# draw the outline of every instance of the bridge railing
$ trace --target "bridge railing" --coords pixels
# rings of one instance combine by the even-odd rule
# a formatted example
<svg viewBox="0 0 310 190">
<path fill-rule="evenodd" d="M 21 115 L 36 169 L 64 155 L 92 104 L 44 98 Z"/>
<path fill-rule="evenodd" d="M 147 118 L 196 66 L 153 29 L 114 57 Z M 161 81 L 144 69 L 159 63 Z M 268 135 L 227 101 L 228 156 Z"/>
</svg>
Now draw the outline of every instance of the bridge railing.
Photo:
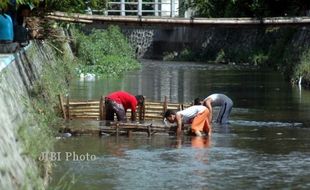
<svg viewBox="0 0 310 190">
<path fill-rule="evenodd" d="M 179 2 L 179 0 L 154 0 L 146 2 L 147 1 L 140 0 L 136 0 L 129 2 L 126 0 L 116 0 L 112 1 L 109 1 L 107 7 L 108 7 L 107 11 L 105 11 L 104 15 L 110 15 L 131 16 L 153 16 L 170 17 L 174 17 L 178 16 Z M 94 12 L 101 12 L 103 11 L 97 10 L 91 10 Z"/>
</svg>

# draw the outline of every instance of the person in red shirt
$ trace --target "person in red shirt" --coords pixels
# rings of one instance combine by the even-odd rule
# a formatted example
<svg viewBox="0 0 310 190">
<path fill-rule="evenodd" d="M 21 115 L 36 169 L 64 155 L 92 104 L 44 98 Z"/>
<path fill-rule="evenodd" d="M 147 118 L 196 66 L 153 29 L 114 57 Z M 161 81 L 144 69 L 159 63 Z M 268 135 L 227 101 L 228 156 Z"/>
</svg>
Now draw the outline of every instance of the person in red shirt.
<svg viewBox="0 0 310 190">
<path fill-rule="evenodd" d="M 123 91 L 118 91 L 108 94 L 105 98 L 106 118 L 107 121 L 114 121 L 114 113 L 116 113 L 117 119 L 118 121 L 122 121 L 125 122 L 126 120 L 126 111 L 131 108 L 131 120 L 134 121 L 136 120 L 136 106 L 139 105 L 143 104 L 144 100 L 144 99 L 143 95 L 139 95 L 135 96 L 127 92 Z"/>
</svg>

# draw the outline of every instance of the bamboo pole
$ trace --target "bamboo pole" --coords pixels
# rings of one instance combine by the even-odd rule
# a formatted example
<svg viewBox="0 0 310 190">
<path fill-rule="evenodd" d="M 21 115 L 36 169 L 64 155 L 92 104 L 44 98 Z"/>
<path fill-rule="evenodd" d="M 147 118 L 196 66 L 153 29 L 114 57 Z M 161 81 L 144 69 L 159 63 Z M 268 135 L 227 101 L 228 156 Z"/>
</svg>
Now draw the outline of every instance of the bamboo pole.
<svg viewBox="0 0 310 190">
<path fill-rule="evenodd" d="M 147 100 L 146 105 L 150 106 L 148 105 L 162 105 L 162 103 L 160 102 L 148 102 Z"/>
<path fill-rule="evenodd" d="M 71 119 L 76 119 L 81 118 L 86 119 L 90 118 L 88 119 L 95 119 L 99 118 L 99 115 L 71 115 Z"/>
<path fill-rule="evenodd" d="M 72 115 L 71 120 L 75 119 L 73 120 L 80 120 L 78 119 L 87 120 L 98 120 L 99 116 L 85 116 L 79 115 L 81 116 L 73 116 Z"/>
<path fill-rule="evenodd" d="M 100 112 L 98 112 L 99 106 L 97 109 L 93 109 L 79 108 L 72 108 L 71 106 L 70 110 L 73 114 L 73 112 L 78 113 L 90 113 L 94 112 L 100 114 Z"/>
<path fill-rule="evenodd" d="M 77 105 L 75 106 L 84 105 L 99 105 L 100 103 L 100 101 L 95 101 L 89 100 L 91 101 L 71 101 L 70 104 L 72 106 Z"/>
<path fill-rule="evenodd" d="M 163 111 L 162 113 L 164 113 L 162 117 L 164 120 L 164 115 L 167 110 L 167 96 L 164 97 Z"/>
<path fill-rule="evenodd" d="M 165 102 L 163 102 L 161 106 L 159 107 L 146 107 L 146 112 L 162 112 L 164 107 L 163 103 Z M 167 109 L 169 106 L 166 106 Z"/>
<path fill-rule="evenodd" d="M 92 113 L 88 112 L 89 113 L 85 112 L 83 113 L 79 112 L 81 113 L 75 112 L 70 111 L 70 115 L 71 117 L 78 116 L 96 116 L 100 117 L 100 114 L 97 112 L 93 113 L 95 112 Z"/>
<path fill-rule="evenodd" d="M 132 130 L 127 130 L 127 136 L 130 137 L 132 136 Z"/>
<path fill-rule="evenodd" d="M 151 114 L 160 115 L 163 113 L 163 109 L 159 110 L 149 110 L 145 113 L 147 114 Z"/>
<path fill-rule="evenodd" d="M 63 117 L 66 121 L 67 119 L 65 108 L 63 101 L 63 99 L 62 95 L 58 95 L 60 105 L 61 111 L 63 115 Z"/>
<path fill-rule="evenodd" d="M 75 22 L 84 23 L 91 23 L 94 21 L 87 19 L 73 18 L 58 16 L 57 16 L 50 15 L 46 16 L 46 18 L 58 20 L 65 21 Z"/>
<path fill-rule="evenodd" d="M 104 120 L 105 119 L 104 115 L 104 111 L 103 111 L 105 103 L 104 100 L 104 96 L 101 96 L 100 101 L 99 111 L 100 115 L 100 120 Z"/>
<path fill-rule="evenodd" d="M 142 121 L 146 120 L 145 119 L 145 102 L 143 102 L 142 113 L 143 120 Z"/>
<path fill-rule="evenodd" d="M 162 103 L 159 105 L 146 105 L 145 108 L 148 109 L 158 109 L 162 110 L 163 108 L 163 104 Z"/>
<path fill-rule="evenodd" d="M 145 118 L 141 117 L 143 116 L 143 112 L 144 102 L 143 100 L 142 105 L 139 105 L 139 121 L 141 121 Z"/>
<path fill-rule="evenodd" d="M 146 119 L 145 120 L 159 119 L 162 119 L 164 117 L 162 115 L 158 115 L 154 116 L 150 115 L 146 115 Z"/>
<path fill-rule="evenodd" d="M 70 104 L 69 95 L 66 96 L 67 100 L 66 98 L 67 103 L 66 108 L 68 117 L 66 117 L 70 120 L 71 119 L 70 116 Z"/>
<path fill-rule="evenodd" d="M 149 138 L 151 135 L 151 128 L 152 124 L 150 125 L 148 125 L 147 128 L 147 134 Z"/>
<path fill-rule="evenodd" d="M 119 123 L 116 123 L 116 130 L 115 128 L 116 132 L 116 135 L 118 138 L 119 134 Z"/>
</svg>

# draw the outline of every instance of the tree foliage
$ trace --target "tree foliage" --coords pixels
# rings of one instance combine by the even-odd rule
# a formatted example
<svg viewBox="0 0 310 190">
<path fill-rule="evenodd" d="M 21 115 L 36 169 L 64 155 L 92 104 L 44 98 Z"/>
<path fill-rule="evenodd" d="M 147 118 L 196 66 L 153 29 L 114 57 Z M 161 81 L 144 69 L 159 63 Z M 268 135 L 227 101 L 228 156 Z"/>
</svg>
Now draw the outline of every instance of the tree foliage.
<svg viewBox="0 0 310 190">
<path fill-rule="evenodd" d="M 84 13 L 88 6 L 89 7 L 93 9 L 104 9 L 106 6 L 107 1 L 105 0 L 88 0 L 90 1 L 82 0 L 48 0 L 50 1 L 46 1 L 45 6 L 46 9 L 50 10 L 54 10 L 67 12 L 71 12 Z"/>
<path fill-rule="evenodd" d="M 282 16 L 300 16 L 305 15 L 310 8 L 310 1 L 304 0 L 193 0 L 186 0 L 180 5 L 184 8 L 192 8 L 195 12 L 194 16 L 207 17 L 259 17 Z"/>
<path fill-rule="evenodd" d="M 55 11 L 76 12 L 80 13 L 84 13 L 88 6 L 89 8 L 100 10 L 98 9 L 102 9 L 106 8 L 107 0 L 43 0 L 45 1 L 39 0 L 1 0 L 0 3 L 0 9 L 4 9 L 8 7 L 8 5 L 17 6 L 23 4 L 29 4 L 35 7 L 41 6 L 40 7 L 46 10 Z"/>
<path fill-rule="evenodd" d="M 38 6 L 40 2 L 40 0 L 0 0 L 0 9 L 6 9 L 9 5 L 15 7 L 13 6 L 17 6 L 23 4 L 30 4 L 34 6 Z"/>
</svg>

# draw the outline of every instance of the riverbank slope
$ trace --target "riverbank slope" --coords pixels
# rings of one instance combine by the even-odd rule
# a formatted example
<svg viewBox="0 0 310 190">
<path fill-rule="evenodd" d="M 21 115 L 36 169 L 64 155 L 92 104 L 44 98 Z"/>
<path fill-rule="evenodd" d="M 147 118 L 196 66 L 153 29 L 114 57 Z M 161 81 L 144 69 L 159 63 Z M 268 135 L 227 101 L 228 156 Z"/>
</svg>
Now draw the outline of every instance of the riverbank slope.
<svg viewBox="0 0 310 190">
<path fill-rule="evenodd" d="M 48 177 L 51 169 L 49 161 L 37 159 L 42 152 L 48 152 L 52 150 L 54 139 L 54 130 L 51 125 L 57 120 L 53 101 L 56 97 L 50 92 L 59 93 L 59 91 L 55 86 L 51 87 L 53 83 L 59 88 L 63 88 L 63 75 L 60 71 L 60 65 L 67 65 L 65 64 L 60 64 L 54 49 L 47 41 L 33 41 L 26 47 L 13 54 L 0 54 L 0 108 L 1 106 L 0 121 L 1 125 L 0 130 L 1 147 L 0 162 L 1 173 L 0 184 L 0 189 L 44 189 L 48 183 Z M 48 77 L 50 73 L 54 78 Z"/>
</svg>

